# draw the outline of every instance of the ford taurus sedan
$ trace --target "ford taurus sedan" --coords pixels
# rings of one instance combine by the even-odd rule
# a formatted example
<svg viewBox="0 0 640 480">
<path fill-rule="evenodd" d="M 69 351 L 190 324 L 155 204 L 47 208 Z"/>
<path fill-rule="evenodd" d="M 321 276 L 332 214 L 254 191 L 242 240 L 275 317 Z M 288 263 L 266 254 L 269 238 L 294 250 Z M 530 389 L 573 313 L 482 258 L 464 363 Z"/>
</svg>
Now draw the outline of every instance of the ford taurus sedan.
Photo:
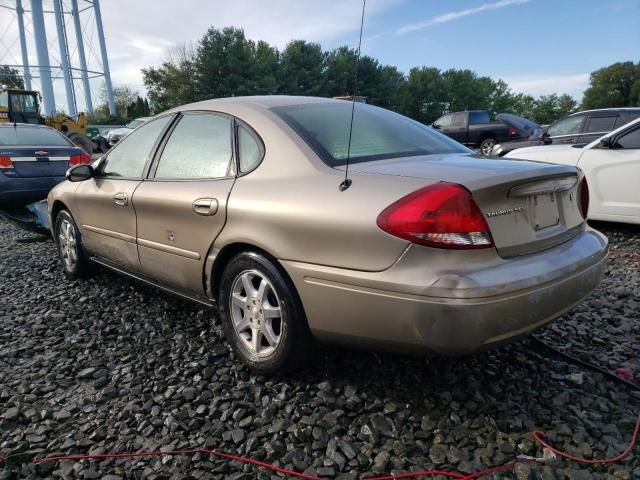
<svg viewBox="0 0 640 480">
<path fill-rule="evenodd" d="M 606 237 L 587 226 L 588 190 L 582 173 L 576 167 L 514 160 L 476 157 L 466 148 L 430 128 L 388 110 L 356 103 L 350 140 L 351 102 L 329 99 L 271 96 L 212 100 L 180 107 L 148 120 L 95 164 L 71 168 L 66 182 L 56 187 L 48 198 L 50 220 L 64 269 L 72 278 L 87 274 L 93 261 L 168 291 L 218 308 L 227 339 L 239 356 L 252 368 L 266 372 L 298 366 L 316 340 L 410 352 L 466 354 L 496 346 L 548 323 L 578 303 L 596 287 L 605 268 L 608 249 Z"/>
</svg>

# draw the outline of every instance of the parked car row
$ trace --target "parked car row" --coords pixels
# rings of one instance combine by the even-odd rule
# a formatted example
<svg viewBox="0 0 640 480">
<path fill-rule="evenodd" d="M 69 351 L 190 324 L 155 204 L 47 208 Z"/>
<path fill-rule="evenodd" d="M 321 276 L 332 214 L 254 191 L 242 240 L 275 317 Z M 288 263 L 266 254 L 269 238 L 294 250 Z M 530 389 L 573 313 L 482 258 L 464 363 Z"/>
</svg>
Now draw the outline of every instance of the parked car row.
<svg viewBox="0 0 640 480">
<path fill-rule="evenodd" d="M 590 186 L 590 219 L 608 221 L 640 224 L 640 195 L 638 187 L 640 178 L 640 117 L 616 129 L 587 144 L 536 146 L 517 149 L 509 152 L 505 157 L 540 161 L 579 167 L 584 173 Z"/>
<path fill-rule="evenodd" d="M 479 152 L 485 155 L 502 156 L 515 149 L 539 145 L 562 144 L 586 144 L 640 117 L 640 108 L 613 108 L 583 111 L 572 114 L 545 127 L 541 126 L 530 120 L 511 114 L 504 113 L 496 115 L 496 121 L 491 121 L 488 112 L 481 110 L 449 113 L 437 119 L 431 126 L 437 130 L 467 146 L 477 148 Z"/>
<path fill-rule="evenodd" d="M 461 118 L 467 142 L 479 146 L 480 132 L 493 131 L 496 138 L 539 139 L 540 145 L 512 150 L 503 158 L 478 155 L 446 135 L 445 122 L 439 122 L 441 132 L 375 106 L 320 98 L 271 96 L 212 100 L 181 107 L 145 120 L 122 136 L 106 154 L 92 164 L 58 132 L 35 126 L 13 125 L 0 128 L 0 196 L 26 190 L 38 196 L 65 177 L 48 195 L 48 220 L 66 273 L 74 278 L 87 275 L 93 262 L 194 301 L 218 307 L 226 337 L 240 358 L 255 370 L 269 372 L 294 367 L 307 355 L 313 339 L 392 350 L 465 354 L 497 346 L 557 318 L 595 288 L 606 267 L 607 239 L 587 225 L 587 218 L 640 223 L 640 205 L 633 184 L 640 174 L 640 118 L 624 125 L 588 144 L 548 145 L 555 123 L 545 129 L 523 118 L 503 113 L 492 123 L 485 112 L 468 112 Z M 613 125 L 628 118 L 629 110 L 619 110 Z M 591 124 L 591 111 L 580 114 L 582 126 Z M 357 120 L 351 130 L 352 107 Z"/>
</svg>

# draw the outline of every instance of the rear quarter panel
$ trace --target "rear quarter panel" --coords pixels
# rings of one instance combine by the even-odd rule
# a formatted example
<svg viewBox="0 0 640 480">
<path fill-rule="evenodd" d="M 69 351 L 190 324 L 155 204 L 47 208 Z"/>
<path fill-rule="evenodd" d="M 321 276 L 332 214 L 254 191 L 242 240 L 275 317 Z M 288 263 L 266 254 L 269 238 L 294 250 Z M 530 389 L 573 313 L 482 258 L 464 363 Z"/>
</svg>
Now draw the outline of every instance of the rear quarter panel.
<svg viewBox="0 0 640 480">
<path fill-rule="evenodd" d="M 352 187 L 341 193 L 338 188 L 344 177 L 344 172 L 328 167 L 315 154 L 286 124 L 269 112 L 258 115 L 254 112 L 235 110 L 235 114 L 254 128 L 265 144 L 265 158 L 256 170 L 238 178 L 229 197 L 227 215 L 227 224 L 215 242 L 216 251 L 232 243 L 247 243 L 262 248 L 278 259 L 304 262 L 359 270 L 378 271 L 388 268 L 400 257 L 408 245 L 406 241 L 383 232 L 376 224 L 377 216 L 389 205 L 406 194 L 432 182 L 419 179 L 354 173 Z"/>
</svg>

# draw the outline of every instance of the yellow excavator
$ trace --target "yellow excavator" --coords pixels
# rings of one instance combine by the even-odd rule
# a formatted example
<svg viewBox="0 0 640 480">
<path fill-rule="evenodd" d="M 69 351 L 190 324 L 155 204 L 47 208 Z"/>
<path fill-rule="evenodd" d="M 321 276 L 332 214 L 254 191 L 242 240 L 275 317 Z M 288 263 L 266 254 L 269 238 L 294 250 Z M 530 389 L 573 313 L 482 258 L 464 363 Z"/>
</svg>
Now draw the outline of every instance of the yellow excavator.
<svg viewBox="0 0 640 480">
<path fill-rule="evenodd" d="M 87 123 L 85 114 L 80 112 L 75 120 L 62 112 L 51 116 L 42 116 L 40 112 L 40 101 L 41 97 L 39 91 L 0 86 L 0 123 L 21 123 L 42 124 L 52 127 L 65 135 L 76 145 L 91 155 L 93 151 L 93 142 L 87 135 Z"/>
</svg>

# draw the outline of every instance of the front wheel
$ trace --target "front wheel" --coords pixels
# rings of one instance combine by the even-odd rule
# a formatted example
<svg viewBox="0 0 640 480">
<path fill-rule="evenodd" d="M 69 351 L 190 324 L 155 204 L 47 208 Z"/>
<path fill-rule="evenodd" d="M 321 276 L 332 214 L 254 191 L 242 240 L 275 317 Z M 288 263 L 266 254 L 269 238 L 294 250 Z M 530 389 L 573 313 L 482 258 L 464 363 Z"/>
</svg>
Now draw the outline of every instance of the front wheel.
<svg viewBox="0 0 640 480">
<path fill-rule="evenodd" d="M 482 154 L 486 156 L 489 156 L 497 143 L 495 139 L 491 138 L 487 138 L 481 142 L 479 149 Z"/>
<path fill-rule="evenodd" d="M 86 256 L 82 248 L 80 233 L 70 213 L 66 210 L 62 210 L 56 218 L 55 225 L 55 238 L 60 258 L 63 264 L 64 270 L 67 275 L 72 278 L 79 278 L 85 276 L 89 273 L 91 268 L 90 261 Z"/>
<path fill-rule="evenodd" d="M 226 338 L 236 353 L 253 370 L 266 373 L 295 369 L 303 364 L 310 350 L 311 337 L 301 303 L 292 284 L 268 258 L 255 253 L 242 253 L 230 260 L 222 275 L 219 294 L 219 309 Z"/>
</svg>

